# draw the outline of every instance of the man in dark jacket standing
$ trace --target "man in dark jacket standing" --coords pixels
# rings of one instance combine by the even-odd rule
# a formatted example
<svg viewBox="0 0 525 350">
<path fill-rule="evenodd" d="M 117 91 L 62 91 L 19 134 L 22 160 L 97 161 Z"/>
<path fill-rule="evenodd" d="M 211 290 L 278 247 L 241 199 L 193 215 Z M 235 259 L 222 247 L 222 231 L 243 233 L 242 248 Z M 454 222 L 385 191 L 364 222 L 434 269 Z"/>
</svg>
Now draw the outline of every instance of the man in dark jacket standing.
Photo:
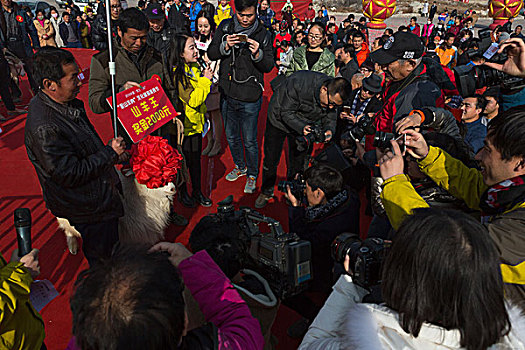
<svg viewBox="0 0 525 350">
<path fill-rule="evenodd" d="M 298 71 L 290 76 L 282 83 L 278 87 L 270 100 L 264 140 L 263 176 L 261 192 L 255 203 L 255 208 L 263 208 L 273 196 L 273 192 L 276 180 L 277 170 L 282 151 L 284 140 L 288 138 L 289 156 L 289 162 L 287 171 L 289 179 L 293 178 L 297 173 L 305 170 L 308 162 L 307 158 L 313 149 L 311 144 L 299 150 L 296 139 L 304 134 L 305 138 L 317 128 L 327 142 L 331 139 L 335 131 L 336 123 L 336 114 L 335 107 L 341 106 L 348 97 L 351 89 L 349 82 L 343 78 L 332 78 L 322 73 L 310 71 Z"/>
<path fill-rule="evenodd" d="M 167 64 L 170 53 L 170 44 L 173 37 L 177 32 L 172 28 L 169 25 L 161 6 L 156 3 L 150 3 L 144 12 L 148 19 L 150 25 L 150 29 L 147 36 L 147 44 L 155 49 L 162 54 L 163 59 Z"/>
<path fill-rule="evenodd" d="M 87 117 L 82 101 L 76 99 L 81 84 L 77 77 L 79 70 L 74 58 L 70 52 L 52 47 L 45 47 L 35 56 L 35 76 L 41 89 L 31 101 L 25 129 L 25 143 L 28 156 L 35 168 L 40 183 L 47 208 L 57 217 L 66 218 L 81 233 L 83 240 L 83 250 L 90 266 L 102 258 L 109 257 L 113 247 L 118 241 L 118 218 L 124 215 L 118 189 L 120 182 L 113 165 L 128 159 L 124 141 L 120 137 L 109 141 L 105 146 Z"/>
<path fill-rule="evenodd" d="M 352 44 L 344 44 L 344 46 L 336 50 L 336 64 L 340 64 L 341 68 L 339 70 L 338 75 L 350 81 L 355 73 L 359 70 L 359 66 L 356 59 L 355 52 L 354 48 Z"/>
<path fill-rule="evenodd" d="M 80 40 L 80 36 L 77 24 L 77 22 L 72 20 L 71 16 L 68 12 L 64 12 L 62 16 L 63 16 L 63 22 L 59 26 L 59 34 L 64 44 L 68 48 L 82 48 Z"/>
<path fill-rule="evenodd" d="M 274 67 L 272 42 L 269 33 L 257 19 L 257 0 L 235 0 L 236 12 L 232 19 L 223 20 L 218 28 L 208 49 L 207 53 L 210 60 L 221 60 L 219 74 L 219 86 L 221 93 L 221 110 L 223 118 L 226 136 L 229 144 L 235 167 L 225 178 L 229 181 L 234 181 L 243 176 L 248 175 L 244 193 L 251 193 L 255 191 L 259 163 L 258 158 L 257 129 L 258 117 L 261 106 L 264 81 L 263 74 L 271 71 Z M 240 139 L 242 133 L 244 140 Z"/>
<path fill-rule="evenodd" d="M 96 50 L 102 51 L 107 49 L 108 45 L 108 41 L 107 34 L 108 27 L 106 19 L 106 15 L 105 11 L 98 11 L 97 16 L 94 21 L 92 27 L 92 41 L 94 46 Z M 121 0 L 110 0 L 110 9 L 112 37 L 116 37 L 117 33 L 117 22 L 122 11 Z M 105 9 L 102 1 L 98 8 L 101 9 Z"/>
<path fill-rule="evenodd" d="M 40 49 L 39 39 L 33 22 L 22 8 L 11 0 L 1 0 L 0 15 L 0 50 L 7 48 L 19 58 L 23 61 L 29 82 L 32 90 L 36 94 L 38 87 L 33 78 L 33 49 Z"/>
</svg>

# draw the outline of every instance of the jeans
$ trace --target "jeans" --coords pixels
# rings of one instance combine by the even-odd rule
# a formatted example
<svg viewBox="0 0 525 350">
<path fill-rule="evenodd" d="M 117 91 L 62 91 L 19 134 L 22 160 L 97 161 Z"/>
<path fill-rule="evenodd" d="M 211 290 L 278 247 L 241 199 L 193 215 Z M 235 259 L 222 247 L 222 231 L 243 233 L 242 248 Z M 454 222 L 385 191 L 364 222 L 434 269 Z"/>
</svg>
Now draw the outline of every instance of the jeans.
<svg viewBox="0 0 525 350">
<path fill-rule="evenodd" d="M 67 42 L 66 44 L 66 48 L 82 48 L 82 45 L 80 41 L 75 41 L 77 42 Z"/>
<path fill-rule="evenodd" d="M 191 180 L 192 186 L 192 191 L 193 197 L 201 193 L 201 164 L 202 142 L 202 134 L 200 133 L 189 136 L 185 136 L 182 143 L 182 149 L 184 156 L 189 172 Z"/>
<path fill-rule="evenodd" d="M 293 133 L 287 133 L 275 127 L 267 121 L 264 139 L 264 155 L 261 192 L 267 195 L 273 195 L 274 186 L 277 179 L 277 168 L 280 160 L 285 138 L 288 138 L 288 145 L 289 149 L 287 171 L 287 176 L 288 180 L 292 180 L 298 172 L 304 171 L 308 164 L 309 156 L 312 150 L 311 148 L 304 151 L 297 150 L 296 139 L 297 134 Z"/>
<path fill-rule="evenodd" d="M 239 169 L 243 169 L 247 168 L 247 175 L 257 177 L 258 173 L 258 149 L 257 136 L 258 118 L 262 102 L 262 97 L 255 102 L 244 102 L 225 96 L 221 99 L 221 109 L 224 125 L 226 137 L 228 142 L 234 163 Z"/>
<path fill-rule="evenodd" d="M 83 243 L 82 245 L 82 249 L 90 267 L 102 259 L 110 257 L 114 246 L 119 241 L 118 226 L 118 218 L 109 221 L 83 224 L 77 224 L 71 223 L 77 231 L 81 233 Z"/>
</svg>

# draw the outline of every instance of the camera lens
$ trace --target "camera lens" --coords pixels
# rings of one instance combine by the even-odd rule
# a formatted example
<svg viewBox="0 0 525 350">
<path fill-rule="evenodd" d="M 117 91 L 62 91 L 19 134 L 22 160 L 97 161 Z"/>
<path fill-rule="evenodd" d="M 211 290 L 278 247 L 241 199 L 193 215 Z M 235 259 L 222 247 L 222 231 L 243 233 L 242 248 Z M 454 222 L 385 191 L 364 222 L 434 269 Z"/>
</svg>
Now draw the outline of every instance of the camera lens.
<svg viewBox="0 0 525 350">
<path fill-rule="evenodd" d="M 361 241 L 358 235 L 353 233 L 343 233 L 335 238 L 332 244 L 331 249 L 331 255 L 334 260 L 335 261 L 342 264 L 344 262 L 346 255 L 351 255 L 351 251 L 357 249 L 361 245 Z"/>
</svg>

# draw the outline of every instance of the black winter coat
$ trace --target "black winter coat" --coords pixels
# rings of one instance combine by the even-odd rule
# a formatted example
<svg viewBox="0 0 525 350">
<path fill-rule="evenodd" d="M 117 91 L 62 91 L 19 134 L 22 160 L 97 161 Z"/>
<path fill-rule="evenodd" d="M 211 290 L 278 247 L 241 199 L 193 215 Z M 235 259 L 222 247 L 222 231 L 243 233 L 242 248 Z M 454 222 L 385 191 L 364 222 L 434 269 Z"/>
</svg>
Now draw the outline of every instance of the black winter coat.
<svg viewBox="0 0 525 350">
<path fill-rule="evenodd" d="M 104 11 L 103 13 L 98 15 L 93 22 L 91 32 L 93 45 L 96 50 L 103 51 L 107 49 L 108 47 L 107 29 L 106 18 Z M 112 21 L 112 36 L 115 38 L 117 35 L 117 26 L 116 21 Z"/>
<path fill-rule="evenodd" d="M 259 43 L 262 51 L 262 58 L 258 61 L 253 60 L 251 52 L 245 42 L 239 45 L 237 45 L 226 54 L 221 50 L 221 44 L 226 41 L 226 34 L 234 34 L 234 25 L 232 19 L 225 19 L 221 23 L 216 31 L 207 51 L 208 58 L 213 61 L 220 59 L 219 82 L 219 88 L 224 95 L 234 99 L 246 102 L 255 102 L 262 96 L 264 81 L 263 74 L 271 71 L 274 67 L 273 52 L 273 44 L 269 33 L 263 25 L 259 24 L 257 29 L 248 37 Z"/>
<path fill-rule="evenodd" d="M 25 143 L 28 156 L 36 170 L 47 208 L 56 216 L 68 219 L 70 222 L 78 224 L 106 221 L 123 216 L 123 208 L 118 190 L 120 183 L 114 165 L 118 160 L 118 155 L 111 147 L 104 144 L 87 117 L 82 101 L 75 99 L 67 105 L 62 105 L 55 102 L 41 91 L 31 100 L 25 128 Z"/>
<path fill-rule="evenodd" d="M 289 207 L 289 228 L 290 232 L 296 233 L 300 238 L 311 242 L 312 251 L 313 281 L 311 285 L 315 291 L 329 291 L 333 285 L 332 276 L 332 269 L 334 262 L 331 256 L 330 249 L 332 241 L 340 234 L 345 233 L 354 233 L 359 234 L 359 212 L 360 202 L 358 196 L 352 190 L 343 190 L 346 194 L 346 200 L 342 201 L 336 201 L 337 196 L 329 200 L 327 204 L 321 205 L 313 208 L 297 207 Z M 307 211 L 314 210 L 319 211 L 319 215 L 311 219 L 307 218 Z"/>
<path fill-rule="evenodd" d="M 59 34 L 65 46 L 68 42 L 69 32 L 69 30 L 66 23 L 62 22 L 59 26 Z M 78 26 L 76 21 L 70 23 L 73 29 L 73 31 L 79 42 L 81 38 L 78 30 Z"/>
<path fill-rule="evenodd" d="M 320 90 L 323 84 L 332 78 L 325 74 L 311 71 L 298 71 L 290 76 L 278 86 L 271 98 L 268 109 L 268 122 L 277 128 L 287 133 L 295 133 L 301 136 L 305 126 L 314 124 L 322 128 L 323 131 L 331 130 L 334 135 L 336 124 L 336 113 L 335 109 L 330 110 L 323 108 L 320 104 Z"/>
</svg>

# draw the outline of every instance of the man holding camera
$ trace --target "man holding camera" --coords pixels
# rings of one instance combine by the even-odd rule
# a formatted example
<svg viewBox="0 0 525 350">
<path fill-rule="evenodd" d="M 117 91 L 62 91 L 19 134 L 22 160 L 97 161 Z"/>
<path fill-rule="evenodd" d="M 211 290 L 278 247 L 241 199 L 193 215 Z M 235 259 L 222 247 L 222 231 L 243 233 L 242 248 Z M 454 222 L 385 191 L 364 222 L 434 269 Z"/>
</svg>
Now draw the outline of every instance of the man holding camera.
<svg viewBox="0 0 525 350">
<path fill-rule="evenodd" d="M 305 188 L 304 193 L 293 193 L 288 185 L 286 196 L 290 203 L 289 212 L 289 231 L 297 234 L 300 239 L 311 241 L 312 253 L 313 280 L 310 285 L 310 290 L 329 294 L 332 284 L 332 272 L 333 262 L 330 251 L 332 242 L 339 234 L 347 232 L 359 233 L 359 199 L 355 193 L 344 188 L 343 177 L 338 171 L 329 166 L 320 164 L 310 167 L 304 173 Z M 283 301 L 286 305 L 293 309 L 303 316 L 302 320 L 288 330 L 291 337 L 301 337 L 306 331 L 308 325 L 316 316 L 320 308 L 303 293 Z M 308 206 L 303 206 L 302 198 L 304 194 Z"/>
<path fill-rule="evenodd" d="M 341 106 L 350 94 L 350 84 L 345 78 L 332 78 L 322 73 L 310 71 L 300 71 L 293 74 L 280 84 L 272 96 L 269 105 L 264 141 L 263 177 L 261 192 L 255 203 L 255 208 L 263 208 L 273 196 L 273 192 L 276 180 L 278 166 L 284 141 L 287 137 L 289 150 L 288 171 L 288 179 L 294 178 L 297 173 L 305 170 L 312 148 L 313 142 L 329 142 L 335 132 L 336 120 L 336 114 L 335 107 Z"/>
<path fill-rule="evenodd" d="M 495 117 L 489 124 L 483 147 L 476 156 L 481 165 L 481 171 L 467 166 L 440 149 L 428 146 L 421 134 L 413 130 L 402 131 L 406 136 L 406 146 L 408 154 L 416 159 L 422 172 L 443 188 L 458 198 L 462 199 L 470 208 L 481 211 L 482 222 L 486 224 L 490 235 L 500 252 L 501 270 L 506 286 L 505 290 L 507 298 L 525 310 L 525 219 L 525 142 L 525 108 L 522 106 L 508 111 Z M 385 181 L 381 197 L 392 226 L 397 229 L 405 217 L 412 214 L 412 209 L 429 206 L 416 192 L 403 172 L 403 157 L 397 142 L 392 142 L 393 152 L 387 152 L 379 162 L 382 177 Z"/>
<path fill-rule="evenodd" d="M 226 19 L 221 22 L 209 46 L 207 53 L 210 60 L 221 60 L 219 74 L 219 87 L 221 94 L 221 111 L 224 123 L 225 132 L 235 166 L 233 170 L 225 176 L 227 181 L 235 181 L 240 177 L 248 175 L 244 193 L 254 193 L 259 169 L 257 136 L 258 118 L 261 106 L 264 81 L 264 73 L 270 72 L 274 66 L 272 42 L 270 34 L 257 18 L 257 0 L 235 0 L 235 14 L 232 19 Z"/>
<path fill-rule="evenodd" d="M 54 216 L 65 218 L 81 233 L 83 240 L 82 249 L 90 265 L 110 255 L 113 247 L 118 241 L 118 218 L 123 215 L 123 208 L 119 194 L 120 182 L 114 167 L 115 164 L 129 159 L 122 137 L 112 139 L 105 146 L 87 117 L 82 101 L 76 99 L 81 84 L 78 78 L 79 69 L 72 54 L 68 51 L 51 47 L 44 47 L 35 56 L 35 76 L 41 90 L 31 101 L 25 127 L 25 143 L 28 156 L 35 168 L 42 190 L 46 206 Z"/>
<path fill-rule="evenodd" d="M 442 91 L 430 78 L 426 65 L 421 61 L 425 48 L 419 37 L 413 33 L 403 32 L 396 32 L 382 47 L 370 54 L 372 61 L 380 64 L 388 80 L 383 93 L 383 99 L 384 107 L 375 119 L 375 125 L 378 131 L 392 132 L 394 124 L 413 110 L 425 107 L 443 107 Z M 368 135 L 367 140 L 367 150 L 372 150 L 373 135 Z"/>
</svg>

